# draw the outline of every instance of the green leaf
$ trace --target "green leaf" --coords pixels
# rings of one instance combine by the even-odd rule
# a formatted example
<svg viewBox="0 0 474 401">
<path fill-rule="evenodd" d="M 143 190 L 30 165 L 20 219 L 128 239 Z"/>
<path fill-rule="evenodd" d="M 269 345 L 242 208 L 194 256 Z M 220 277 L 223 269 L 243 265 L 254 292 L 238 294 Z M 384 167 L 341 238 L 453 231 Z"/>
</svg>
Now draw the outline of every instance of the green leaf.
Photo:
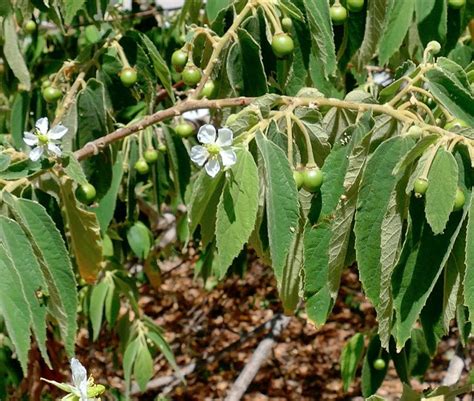
<svg viewBox="0 0 474 401">
<path fill-rule="evenodd" d="M 418 26 L 418 32 L 424 48 L 429 41 L 435 40 L 441 43 L 445 42 L 447 31 L 447 4 L 446 0 L 416 0 L 415 8 L 416 12 L 416 19 Z"/>
<path fill-rule="evenodd" d="M 78 12 L 79 11 L 83 8 L 85 1 L 86 0 L 76 0 L 72 1 L 64 0 L 62 2 L 62 6 L 64 10 L 64 20 L 65 24 L 71 24 L 71 23 Z"/>
<path fill-rule="evenodd" d="M 413 14 L 416 0 L 389 0 L 390 4 L 388 10 L 386 20 L 382 37 L 380 41 L 379 52 L 379 61 L 381 65 L 386 64 L 390 57 L 398 50 L 399 50 L 406 35 L 409 27 L 412 22 Z"/>
<path fill-rule="evenodd" d="M 185 146 L 184 146 L 181 138 L 177 135 L 173 135 L 167 127 L 163 126 L 163 132 L 165 135 L 167 150 L 173 181 L 177 195 L 184 199 L 185 195 L 186 187 L 188 185 L 191 173 L 191 168 L 189 162 L 189 156 Z"/>
<path fill-rule="evenodd" d="M 414 143 L 410 138 L 398 136 L 382 143 L 370 158 L 364 171 L 359 191 L 354 230 L 356 239 L 355 243 L 360 279 L 363 285 L 365 293 L 376 308 L 379 304 L 380 296 L 381 275 L 382 273 L 380 264 L 381 254 L 381 246 L 382 224 L 394 189 L 398 179 L 390 173 L 398 162 L 407 152 Z"/>
<path fill-rule="evenodd" d="M 294 240 L 299 218 L 299 209 L 297 191 L 291 168 L 288 159 L 282 150 L 272 142 L 267 139 L 259 132 L 257 132 L 256 139 L 258 147 L 263 158 L 265 170 L 265 189 L 268 233 L 272 263 L 279 287 L 280 288 L 283 279 L 284 271 L 290 245 Z"/>
<path fill-rule="evenodd" d="M 381 348 L 381 344 L 378 335 L 375 335 L 371 340 L 368 346 L 367 352 L 365 356 L 362 369 L 361 384 L 363 397 L 369 397 L 375 393 L 382 383 L 386 375 L 388 369 L 389 357 L 387 352 Z M 385 368 L 381 370 L 374 369 L 374 361 L 379 358 L 383 359 L 386 364 Z"/>
<path fill-rule="evenodd" d="M 201 170 L 197 176 L 194 184 L 191 199 L 188 206 L 189 228 L 190 235 L 193 234 L 199 224 L 202 226 L 208 224 L 208 220 L 203 218 L 208 211 L 211 202 L 216 193 L 221 191 L 224 183 L 224 174 L 219 174 L 213 178 L 208 175 L 205 170 Z"/>
<path fill-rule="evenodd" d="M 123 363 L 124 377 L 126 386 L 126 396 L 128 397 L 130 390 L 130 386 L 132 370 L 133 368 L 140 344 L 140 338 L 136 338 L 128 343 L 125 350 L 123 359 Z"/>
<path fill-rule="evenodd" d="M 318 3 L 310 0 L 303 0 L 306 10 L 307 19 L 311 32 L 311 36 L 314 48 L 315 55 L 323 70 L 323 76 L 326 77 L 333 74 L 336 68 L 336 56 L 333 31 L 329 13 L 329 1 L 322 1 Z"/>
<path fill-rule="evenodd" d="M 474 190 L 471 194 L 470 206 L 469 209 L 469 214 L 467 226 L 466 246 L 465 255 L 466 253 L 465 261 L 466 271 L 463 284 L 464 290 L 464 303 L 467 307 L 472 320 L 473 315 L 474 317 Z M 474 329 L 474 323 L 473 326 Z"/>
<path fill-rule="evenodd" d="M 147 345 L 146 341 L 144 339 L 139 342 L 134 365 L 134 375 L 139 387 L 141 391 L 145 391 L 147 383 L 153 375 L 153 359 Z"/>
<path fill-rule="evenodd" d="M 364 337 L 361 333 L 357 333 L 347 341 L 342 351 L 340 359 L 341 370 L 341 374 L 343 381 L 344 387 L 344 391 L 347 392 L 351 383 L 355 380 L 356 371 L 363 354 L 364 350 Z"/>
<path fill-rule="evenodd" d="M 268 92 L 267 80 L 262 59 L 260 44 L 244 29 L 239 29 L 237 31 L 241 53 L 242 61 L 242 73 L 244 88 L 244 94 L 247 96 L 258 96 L 263 95 Z"/>
<path fill-rule="evenodd" d="M 4 247 L 0 244 L 0 279 L 0 313 L 4 318 L 8 334 L 13 343 L 24 374 L 26 375 L 28 371 L 28 352 L 30 348 L 30 322 L 29 305 L 25 299 L 25 295 L 22 287 L 20 277 L 13 263 Z"/>
<path fill-rule="evenodd" d="M 63 166 L 66 173 L 73 180 L 80 185 L 83 185 L 88 183 L 87 179 L 80 163 L 76 158 L 72 152 L 64 152 L 62 157 L 67 157 L 67 165 Z"/>
<path fill-rule="evenodd" d="M 16 31 L 16 25 L 14 15 L 10 14 L 3 19 L 3 34 L 4 40 L 3 47 L 3 51 L 5 58 L 13 73 L 23 86 L 25 91 L 30 91 L 31 85 L 30 75 L 24 59 L 19 46 L 19 43 Z"/>
<path fill-rule="evenodd" d="M 170 99 L 174 102 L 175 98 L 171 80 L 171 74 L 166 62 L 163 58 L 154 44 L 148 37 L 147 35 L 140 33 L 139 35 L 151 60 L 156 74 L 169 95 Z"/>
<path fill-rule="evenodd" d="M 20 91 L 16 93 L 12 106 L 10 121 L 11 128 L 11 132 L 13 143 L 16 148 L 21 149 L 26 146 L 23 140 L 24 133 L 26 126 L 29 102 L 29 96 L 27 92 Z"/>
<path fill-rule="evenodd" d="M 466 78 L 461 76 L 454 66 L 457 64 L 446 59 L 441 69 L 439 65 L 427 71 L 425 75 L 428 81 L 429 90 L 441 104 L 454 116 L 465 121 L 469 126 L 474 127 L 474 95 L 465 82 Z M 462 70 L 459 65 L 458 68 Z"/>
<path fill-rule="evenodd" d="M 231 168 L 231 175 L 227 179 L 224 186 L 217 209 L 216 232 L 217 255 L 216 260 L 220 277 L 224 276 L 228 268 L 240 252 L 252 233 L 255 223 L 258 204 L 258 197 L 259 185 L 256 165 L 250 152 L 244 149 L 237 151 L 237 163 Z M 232 237 L 232 241 L 228 240 Z"/>
<path fill-rule="evenodd" d="M 429 185 L 426 194 L 426 202 L 425 211 L 427 220 L 435 234 L 439 234 L 443 232 L 453 209 L 457 186 L 458 176 L 458 165 L 453 155 L 441 147 L 437 152 L 429 171 L 428 178 Z"/>
<path fill-rule="evenodd" d="M 99 81 L 93 78 L 92 78 L 87 81 L 87 86 L 78 93 L 77 98 L 77 113 L 78 125 L 76 139 L 77 137 L 77 147 L 80 148 L 84 146 L 89 142 L 103 136 L 108 133 L 108 130 L 105 107 L 105 94 L 104 85 Z"/>
<path fill-rule="evenodd" d="M 73 187 L 73 181 L 66 176 L 60 177 L 60 188 L 61 200 L 68 226 L 73 253 L 81 276 L 87 283 L 94 283 L 101 269 L 102 255 L 102 239 L 100 233 L 100 228 L 95 213 L 87 211 L 79 207 L 74 194 Z"/>
<path fill-rule="evenodd" d="M 4 216 L 0 216 L 0 241 L 11 261 L 13 267 L 19 278 L 24 296 L 29 308 L 29 313 L 23 312 L 24 315 L 28 315 L 31 320 L 31 325 L 44 360 L 50 365 L 49 359 L 46 347 L 46 303 L 41 301 L 36 294 L 40 291 L 47 296 L 48 289 L 39 264 L 29 241 L 19 224 L 12 220 Z"/>
<path fill-rule="evenodd" d="M 116 206 L 118 196 L 123 176 L 123 157 L 122 152 L 118 152 L 112 171 L 112 181 L 108 190 L 99 202 L 98 206 L 94 208 L 102 233 L 106 232 L 109 225 L 113 218 Z"/>
<path fill-rule="evenodd" d="M 149 254 L 152 244 L 152 236 L 150 231 L 141 221 L 137 221 L 128 229 L 127 234 L 127 240 L 132 250 L 139 259 L 145 260 Z"/>
<path fill-rule="evenodd" d="M 107 294 L 109 287 L 106 281 L 102 281 L 98 284 L 92 288 L 89 310 L 89 315 L 92 326 L 93 332 L 93 341 L 97 340 L 102 324 L 103 315 L 105 298 Z"/>
<path fill-rule="evenodd" d="M 397 349 L 401 349 L 411 334 L 411 330 L 436 283 L 448 259 L 460 230 L 465 216 L 461 216 L 460 213 L 453 213 L 443 234 L 435 235 L 423 217 L 423 200 L 414 198 L 411 202 L 410 207 L 411 221 L 398 263 L 392 276 L 392 283 L 394 302 L 396 314 L 396 331 Z"/>
<path fill-rule="evenodd" d="M 208 18 L 211 23 L 214 22 L 214 21 L 221 11 L 227 8 L 231 3 L 232 5 L 232 0 L 216 0 L 212 1 L 206 2 L 206 8 L 205 6 L 206 13 Z"/>
<path fill-rule="evenodd" d="M 58 322 L 68 356 L 74 356 L 74 346 L 77 327 L 76 317 L 77 305 L 77 296 L 76 283 L 70 259 L 62 237 L 51 218 L 43 207 L 37 203 L 26 199 L 18 199 L 4 192 L 3 198 L 28 236 L 36 254 L 39 258 L 48 287 L 49 298 L 48 307 L 50 313 L 55 317 Z"/>
<path fill-rule="evenodd" d="M 424 153 L 427 148 L 439 139 L 439 135 L 427 135 L 418 141 L 402 159 L 398 162 L 393 171 L 392 174 L 396 175 L 415 161 L 420 155 Z"/>
<path fill-rule="evenodd" d="M 366 21 L 364 38 L 356 57 L 357 69 L 361 71 L 375 55 L 382 34 L 388 7 L 389 0 L 368 0 Z"/>
</svg>

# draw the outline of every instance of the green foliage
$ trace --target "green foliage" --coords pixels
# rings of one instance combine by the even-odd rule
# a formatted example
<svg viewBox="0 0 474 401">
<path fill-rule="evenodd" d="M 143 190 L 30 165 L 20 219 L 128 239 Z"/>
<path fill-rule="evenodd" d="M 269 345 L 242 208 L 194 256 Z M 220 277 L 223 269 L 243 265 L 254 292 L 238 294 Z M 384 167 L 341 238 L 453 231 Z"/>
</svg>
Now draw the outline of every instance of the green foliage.
<svg viewBox="0 0 474 401">
<path fill-rule="evenodd" d="M 77 325 L 86 322 L 94 341 L 105 327 L 118 335 L 123 356 L 124 379 L 129 390 L 134 379 L 142 391 L 153 375 L 153 358 L 159 350 L 177 371 L 178 367 L 162 332 L 139 307 L 140 286 L 148 284 L 160 292 L 160 261 L 193 245 L 198 256 L 197 276 L 224 279 L 242 259 L 241 254 L 251 248 L 274 273 L 285 313 L 305 307 L 307 318 L 318 326 L 325 323 L 338 295 L 342 273 L 348 266 L 356 265 L 365 295 L 376 308 L 378 327 L 371 337 L 362 365 L 362 391 L 370 400 L 385 376 L 390 358 L 404 383 L 414 376 L 422 377 L 438 343 L 456 317 L 463 342 L 472 331 L 474 311 L 474 198 L 474 110 L 472 37 L 464 30 L 474 14 L 474 3 L 457 4 L 443 0 L 351 0 L 335 3 L 328 1 L 207 1 L 202 14 L 201 1 L 186 1 L 182 10 L 163 22 L 125 17 L 106 0 L 47 3 L 40 1 L 1 5 L 0 58 L 0 189 L 0 314 L 13 352 L 26 375 L 32 333 L 44 360 L 49 363 L 46 337 L 60 335 L 69 357 L 73 355 Z M 357 333 L 344 348 L 341 363 L 345 390 L 353 380 L 364 351 L 364 337 Z M 205 124 L 184 112 L 207 109 L 211 125 L 229 127 L 208 138 L 198 127 Z M 35 123 L 48 116 L 50 129 L 39 138 Z M 406 387 L 402 399 L 420 399 L 420 395 Z M 89 182 L 96 194 L 87 198 L 81 191 Z M 390 83 L 380 75 L 388 66 Z M 33 17 L 37 29 L 25 29 Z M 173 223 L 166 225 L 166 215 L 174 215 Z M 60 139 L 61 123 L 68 130 Z"/>
</svg>

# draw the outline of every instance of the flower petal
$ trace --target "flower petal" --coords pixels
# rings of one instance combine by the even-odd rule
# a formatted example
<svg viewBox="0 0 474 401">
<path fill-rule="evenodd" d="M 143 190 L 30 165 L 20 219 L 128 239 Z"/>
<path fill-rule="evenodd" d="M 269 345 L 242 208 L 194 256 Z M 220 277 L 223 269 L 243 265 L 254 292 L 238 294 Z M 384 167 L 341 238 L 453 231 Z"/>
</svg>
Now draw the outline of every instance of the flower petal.
<svg viewBox="0 0 474 401">
<path fill-rule="evenodd" d="M 29 153 L 29 157 L 32 161 L 36 161 L 40 159 L 43 154 L 44 149 L 42 148 L 44 147 L 36 147 Z"/>
<path fill-rule="evenodd" d="M 37 136 L 29 132 L 24 132 L 24 134 L 23 141 L 29 146 L 34 146 L 38 144 L 38 140 Z"/>
<path fill-rule="evenodd" d="M 60 124 L 59 124 L 55 126 L 48 132 L 48 138 L 56 140 L 57 140 L 61 139 L 67 132 L 68 130 L 69 129 L 64 126 Z"/>
<path fill-rule="evenodd" d="M 60 148 L 56 145 L 52 143 L 48 143 L 47 148 L 48 146 L 48 151 L 59 157 L 62 153 Z"/>
<path fill-rule="evenodd" d="M 233 141 L 233 131 L 228 128 L 225 127 L 218 130 L 218 137 L 216 143 L 218 145 L 222 147 L 231 146 Z"/>
<path fill-rule="evenodd" d="M 235 164 L 237 160 L 237 157 L 235 152 L 233 149 L 229 148 L 230 149 L 225 149 L 221 150 L 219 154 L 220 154 L 222 160 L 222 164 L 226 167 L 231 166 Z"/>
<path fill-rule="evenodd" d="M 214 126 L 210 124 L 206 124 L 206 125 L 201 126 L 198 132 L 197 137 L 200 143 L 207 144 L 215 143 L 216 139 L 216 130 Z"/>
<path fill-rule="evenodd" d="M 209 153 L 206 148 L 200 145 L 196 145 L 191 148 L 190 156 L 191 160 L 199 166 L 202 167 L 208 158 L 209 157 Z"/>
<path fill-rule="evenodd" d="M 208 175 L 213 178 L 218 174 L 221 168 L 219 163 L 217 159 L 213 158 L 208 161 L 205 166 L 205 169 Z"/>
<path fill-rule="evenodd" d="M 72 381 L 76 388 L 81 389 L 81 384 L 85 382 L 87 386 L 87 372 L 85 368 L 80 362 L 80 361 L 75 358 L 72 358 L 70 362 L 72 375 Z"/>
<path fill-rule="evenodd" d="M 47 117 L 44 117 L 37 120 L 35 126 L 40 132 L 41 134 L 46 135 L 47 135 L 48 131 L 48 125 L 49 125 Z"/>
</svg>

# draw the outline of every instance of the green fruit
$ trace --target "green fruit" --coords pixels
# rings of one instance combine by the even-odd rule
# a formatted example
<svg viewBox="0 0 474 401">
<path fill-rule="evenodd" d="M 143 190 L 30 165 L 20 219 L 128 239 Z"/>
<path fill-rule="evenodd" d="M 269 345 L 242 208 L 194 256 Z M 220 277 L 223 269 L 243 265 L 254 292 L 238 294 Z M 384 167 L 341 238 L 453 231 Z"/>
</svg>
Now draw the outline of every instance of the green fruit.
<svg viewBox="0 0 474 401">
<path fill-rule="evenodd" d="M 181 50 L 178 50 L 174 51 L 171 58 L 171 62 L 174 68 L 177 72 L 181 72 L 185 66 L 188 60 L 188 54 L 185 52 Z"/>
<path fill-rule="evenodd" d="M 120 79 L 123 85 L 127 87 L 131 86 L 136 83 L 137 79 L 137 72 L 134 68 L 128 67 L 124 67 L 120 73 Z"/>
<path fill-rule="evenodd" d="M 425 102 L 425 103 L 432 111 L 437 105 L 436 101 L 432 98 L 431 97 L 427 97 L 426 101 Z"/>
<path fill-rule="evenodd" d="M 62 96 L 62 92 L 58 88 L 51 86 L 50 86 L 43 89 L 42 94 L 45 101 L 49 103 L 57 101 Z"/>
<path fill-rule="evenodd" d="M 309 192 L 316 192 L 321 186 L 323 182 L 323 174 L 319 168 L 313 168 L 309 169 L 306 169 L 303 173 L 303 187 Z"/>
<path fill-rule="evenodd" d="M 141 158 L 135 163 L 134 167 L 136 171 L 140 174 L 144 175 L 148 173 L 149 171 L 149 167 L 145 159 Z"/>
<path fill-rule="evenodd" d="M 424 195 L 425 194 L 428 187 L 428 181 L 425 179 L 418 178 L 415 182 L 414 184 L 414 188 L 415 196 L 420 197 Z"/>
<path fill-rule="evenodd" d="M 376 370 L 384 370 L 386 366 L 386 362 L 381 358 L 379 358 L 375 360 L 373 364 L 373 368 Z"/>
<path fill-rule="evenodd" d="M 182 123 L 177 124 L 175 128 L 175 132 L 181 137 L 185 137 L 184 138 L 192 136 L 194 133 L 194 126 L 191 124 L 186 122 L 182 122 Z"/>
<path fill-rule="evenodd" d="M 293 178 L 294 178 L 298 191 L 303 185 L 304 178 L 304 174 L 302 171 L 298 170 L 294 170 L 293 173 Z"/>
<path fill-rule="evenodd" d="M 453 118 L 455 119 L 451 120 L 445 124 L 444 128 L 447 130 L 449 130 L 453 128 L 458 128 L 469 127 L 467 123 L 463 120 L 457 118 Z"/>
<path fill-rule="evenodd" d="M 346 8 L 341 5 L 333 5 L 330 9 L 330 16 L 332 21 L 334 25 L 341 25 L 346 21 L 347 17 L 347 12 Z"/>
<path fill-rule="evenodd" d="M 454 9 L 458 9 L 464 6 L 466 2 L 465 0 L 449 0 L 448 3 L 449 6 Z"/>
<path fill-rule="evenodd" d="M 200 81 L 202 76 L 202 74 L 199 68 L 193 65 L 189 65 L 184 69 L 182 74 L 182 78 L 185 84 L 192 87 L 196 86 Z"/>
<path fill-rule="evenodd" d="M 96 190 L 94 186 L 92 184 L 86 183 L 87 184 L 78 185 L 75 192 L 76 198 L 81 202 L 85 204 L 89 204 L 93 202 L 96 196 Z"/>
<path fill-rule="evenodd" d="M 35 21 L 31 20 L 29 20 L 25 23 L 24 28 L 25 32 L 29 34 L 31 34 L 35 32 L 37 28 Z"/>
<path fill-rule="evenodd" d="M 281 21 L 282 27 L 285 32 L 290 32 L 292 28 L 293 24 L 292 19 L 288 17 L 284 17 Z"/>
<path fill-rule="evenodd" d="M 417 138 L 421 137 L 423 134 L 423 129 L 416 125 L 412 125 L 409 129 L 407 133 L 409 135 L 413 136 Z"/>
<path fill-rule="evenodd" d="M 158 150 L 163 153 L 166 153 L 167 149 L 166 145 L 162 143 L 159 143 L 158 146 Z"/>
<path fill-rule="evenodd" d="M 215 84 L 213 80 L 208 80 L 203 87 L 200 94 L 202 97 L 211 98 L 214 92 L 215 88 Z"/>
<path fill-rule="evenodd" d="M 148 164 L 152 164 L 156 162 L 158 159 L 158 154 L 157 150 L 153 149 L 148 149 L 144 152 L 144 156 L 143 154 L 145 160 Z"/>
<path fill-rule="evenodd" d="M 347 4 L 347 9 L 351 12 L 359 12 L 363 9 L 364 5 L 364 0 L 347 0 L 346 6 Z"/>
<path fill-rule="evenodd" d="M 271 43 L 272 49 L 275 55 L 280 58 L 283 58 L 293 53 L 294 49 L 294 43 L 292 39 L 289 35 L 285 33 L 281 33 L 274 36 Z"/>
<path fill-rule="evenodd" d="M 465 203 L 465 196 L 463 191 L 459 188 L 457 188 L 455 198 L 453 209 L 453 211 L 457 211 L 462 209 Z"/>
<path fill-rule="evenodd" d="M 43 81 L 41 85 L 41 88 L 44 89 L 50 86 L 51 86 L 51 82 L 47 79 L 48 80 Z"/>
</svg>

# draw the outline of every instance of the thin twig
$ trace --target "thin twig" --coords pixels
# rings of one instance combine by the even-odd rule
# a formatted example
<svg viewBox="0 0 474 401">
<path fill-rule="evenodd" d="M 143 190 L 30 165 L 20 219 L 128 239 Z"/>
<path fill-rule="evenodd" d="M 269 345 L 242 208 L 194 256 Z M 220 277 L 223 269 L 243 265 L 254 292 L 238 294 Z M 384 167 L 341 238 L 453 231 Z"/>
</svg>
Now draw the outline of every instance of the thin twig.
<svg viewBox="0 0 474 401">
<path fill-rule="evenodd" d="M 227 394 L 225 401 L 239 401 L 243 396 L 252 382 L 262 365 L 269 357 L 278 337 L 279 337 L 282 331 L 288 324 L 290 320 L 289 316 L 280 315 L 280 318 L 274 322 L 274 325 L 271 331 L 260 343 L 255 350 L 250 359 Z"/>
</svg>

